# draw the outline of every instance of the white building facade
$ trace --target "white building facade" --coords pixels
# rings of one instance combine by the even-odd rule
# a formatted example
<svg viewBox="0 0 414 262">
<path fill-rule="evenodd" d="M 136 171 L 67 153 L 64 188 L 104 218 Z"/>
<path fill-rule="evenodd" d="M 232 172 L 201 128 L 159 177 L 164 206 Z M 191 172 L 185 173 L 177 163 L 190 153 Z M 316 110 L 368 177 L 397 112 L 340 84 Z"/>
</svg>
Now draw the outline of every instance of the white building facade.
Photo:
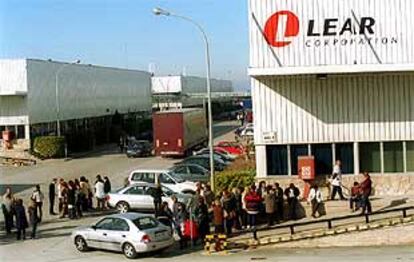
<svg viewBox="0 0 414 262">
<path fill-rule="evenodd" d="M 356 175 L 364 171 L 376 174 L 414 174 L 414 33 L 412 29 L 414 25 L 414 2 L 410 0 L 320 0 L 298 1 L 268 0 L 249 0 L 250 63 L 249 72 L 251 76 L 256 148 L 257 174 L 260 178 L 297 175 L 297 157 L 303 155 L 315 155 L 317 175 L 331 174 L 334 160 L 342 160 L 344 173 Z"/>
<path fill-rule="evenodd" d="M 147 72 L 90 65 L 76 64 L 30 59 L 15 59 L 13 60 L 0 60 L 0 131 L 9 130 L 13 131 L 18 139 L 29 141 L 32 135 L 40 132 L 43 134 L 56 133 L 56 121 L 58 117 L 62 124 L 61 130 L 69 129 L 71 125 L 87 127 L 90 122 L 99 118 L 104 118 L 117 112 L 121 114 L 151 111 L 151 75 Z"/>
</svg>

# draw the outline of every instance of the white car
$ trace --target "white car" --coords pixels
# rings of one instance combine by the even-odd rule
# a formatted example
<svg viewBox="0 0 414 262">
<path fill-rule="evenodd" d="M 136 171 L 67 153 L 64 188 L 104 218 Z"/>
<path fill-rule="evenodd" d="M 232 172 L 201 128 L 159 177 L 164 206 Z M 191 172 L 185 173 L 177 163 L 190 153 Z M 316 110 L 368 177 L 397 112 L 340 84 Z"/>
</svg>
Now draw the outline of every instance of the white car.
<svg viewBox="0 0 414 262">
<path fill-rule="evenodd" d="M 73 232 L 71 238 L 77 250 L 83 252 L 91 248 L 123 252 L 126 257 L 132 259 L 137 257 L 138 253 L 143 253 L 166 249 L 174 244 L 174 240 L 171 228 L 164 225 L 151 216 L 137 213 L 126 213 L 107 216 L 101 219 L 95 225 L 78 228 Z"/>
<path fill-rule="evenodd" d="M 140 182 L 144 182 L 152 184 L 156 184 L 160 183 L 160 184 L 169 188 L 174 192 L 185 193 L 189 193 L 194 194 L 196 190 L 196 182 L 187 181 L 178 175 L 168 170 L 135 170 L 130 173 L 128 180 L 130 184 Z"/>
<path fill-rule="evenodd" d="M 240 135 L 243 137 L 253 137 L 254 135 L 254 128 L 252 127 L 247 127 L 241 131 Z"/>
<path fill-rule="evenodd" d="M 156 186 L 154 184 L 146 183 L 135 183 L 126 187 L 119 189 L 114 192 L 109 193 L 107 196 L 107 200 L 110 207 L 115 208 L 121 213 L 125 213 L 131 210 L 148 211 L 153 211 L 155 208 L 153 198 L 152 196 Z M 162 185 L 162 190 L 163 194 L 162 199 L 163 202 L 167 202 L 171 210 L 172 209 L 173 203 L 171 196 L 174 195 L 177 197 L 178 201 L 183 203 L 187 205 L 191 202 L 192 195 L 177 193 L 166 187 Z"/>
</svg>

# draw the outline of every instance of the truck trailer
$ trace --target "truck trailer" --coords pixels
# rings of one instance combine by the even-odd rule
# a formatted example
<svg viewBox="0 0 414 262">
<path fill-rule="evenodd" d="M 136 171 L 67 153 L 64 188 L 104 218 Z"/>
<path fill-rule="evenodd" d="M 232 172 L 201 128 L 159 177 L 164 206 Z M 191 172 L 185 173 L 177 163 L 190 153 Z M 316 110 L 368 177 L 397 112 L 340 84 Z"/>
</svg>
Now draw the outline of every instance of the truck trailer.
<svg viewBox="0 0 414 262">
<path fill-rule="evenodd" d="M 208 138 L 206 117 L 203 109 L 193 108 L 190 109 L 181 109 L 156 112 L 153 115 L 153 129 L 155 153 L 157 156 L 170 157 L 182 157 L 191 154 L 193 150 L 206 145 Z"/>
</svg>

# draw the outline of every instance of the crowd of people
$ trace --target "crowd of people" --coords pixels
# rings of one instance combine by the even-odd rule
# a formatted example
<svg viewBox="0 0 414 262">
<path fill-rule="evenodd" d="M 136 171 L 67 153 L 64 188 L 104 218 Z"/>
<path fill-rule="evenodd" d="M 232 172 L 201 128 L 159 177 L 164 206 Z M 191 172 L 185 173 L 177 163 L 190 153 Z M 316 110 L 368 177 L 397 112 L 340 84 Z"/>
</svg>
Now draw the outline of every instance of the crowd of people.
<svg viewBox="0 0 414 262">
<path fill-rule="evenodd" d="M 93 188 L 87 179 L 83 176 L 77 179 L 66 181 L 63 179 L 54 178 L 48 187 L 49 213 L 52 216 L 58 215 L 61 218 L 77 219 L 82 217 L 84 212 L 95 210 L 99 211 L 107 209 L 106 196 L 111 190 L 111 184 L 109 178 L 105 176 L 102 180 L 101 175 L 97 175 Z M 26 210 L 23 199 L 15 197 L 10 187 L 7 187 L 5 193 L 2 198 L 2 211 L 4 216 L 6 233 L 11 235 L 13 226 L 16 230 L 16 236 L 17 240 L 26 239 L 26 229 L 31 225 L 31 239 L 36 238 L 36 232 L 38 224 L 42 221 L 43 215 L 43 204 L 45 197 L 39 186 L 41 185 L 36 185 L 32 193 Z M 56 198 L 57 198 L 58 213 L 55 212 Z M 93 199 L 96 198 L 96 208 L 93 207 Z"/>
<path fill-rule="evenodd" d="M 187 221 L 191 221 L 197 226 L 196 230 L 199 235 L 198 239 L 203 239 L 214 227 L 214 233 L 232 235 L 233 230 L 237 230 L 255 228 L 259 221 L 271 226 L 286 220 L 294 220 L 302 218 L 304 214 L 299 214 L 301 193 L 298 187 L 292 183 L 284 189 L 277 183 L 270 184 L 262 181 L 244 188 L 238 187 L 225 189 L 216 194 L 211 189 L 210 185 L 198 183 L 196 192 L 192 199 L 191 203 L 180 203 L 176 197 L 172 196 L 173 206 L 162 200 L 163 193 L 160 184 L 153 192 L 155 214 L 160 220 L 174 227 L 180 239 L 180 243 L 183 248 L 189 236 L 183 236 Z M 61 218 L 77 219 L 82 217 L 84 213 L 94 210 L 101 211 L 108 208 L 106 197 L 111 190 L 111 183 L 108 177 L 97 175 L 93 186 L 83 175 L 78 179 L 66 181 L 62 179 L 53 179 L 48 188 L 49 204 L 49 215 L 57 215 Z M 36 185 L 29 201 L 27 212 L 22 199 L 15 198 L 10 188 L 7 188 L 2 201 L 2 210 L 4 215 L 6 232 L 10 234 L 13 227 L 17 230 L 16 239 L 26 239 L 26 229 L 31 225 L 31 237 L 35 239 L 37 226 L 42 221 L 44 196 L 39 185 Z M 372 183 L 369 174 L 364 172 L 364 179 L 361 183 L 355 182 L 350 190 L 349 199 L 350 207 L 352 212 L 362 209 L 361 214 L 372 213 L 372 207 L 369 199 L 372 189 Z M 311 206 L 311 217 L 322 216 L 321 208 L 324 200 L 321 190 L 317 185 L 313 183 L 306 199 Z M 338 160 L 329 179 L 331 186 L 332 184 L 330 199 L 334 201 L 337 193 L 341 200 L 346 200 L 342 192 L 342 177 L 340 164 Z M 55 213 L 55 201 L 57 197 L 58 213 Z M 94 208 L 93 201 L 97 202 Z"/>
</svg>

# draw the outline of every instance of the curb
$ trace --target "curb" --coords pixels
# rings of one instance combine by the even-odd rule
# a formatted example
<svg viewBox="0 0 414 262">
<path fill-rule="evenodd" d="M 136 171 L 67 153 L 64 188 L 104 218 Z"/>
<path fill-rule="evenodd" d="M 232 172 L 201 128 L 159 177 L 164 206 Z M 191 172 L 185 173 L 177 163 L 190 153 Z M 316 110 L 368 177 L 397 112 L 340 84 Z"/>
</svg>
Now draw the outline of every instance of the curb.
<svg viewBox="0 0 414 262">
<path fill-rule="evenodd" d="M 339 227 L 335 229 L 331 229 L 317 232 L 300 233 L 298 234 L 290 235 L 275 237 L 271 237 L 267 236 L 260 239 L 259 240 L 237 241 L 232 242 L 232 244 L 241 245 L 246 245 L 250 247 L 264 246 L 274 244 L 298 241 L 308 239 L 312 239 L 330 236 L 340 235 L 348 233 L 363 232 L 363 231 L 372 230 L 389 227 L 393 226 L 406 224 L 410 224 L 414 222 L 414 215 L 404 218 L 397 218 L 380 221 L 369 224 L 352 225 L 345 227 Z"/>
</svg>

